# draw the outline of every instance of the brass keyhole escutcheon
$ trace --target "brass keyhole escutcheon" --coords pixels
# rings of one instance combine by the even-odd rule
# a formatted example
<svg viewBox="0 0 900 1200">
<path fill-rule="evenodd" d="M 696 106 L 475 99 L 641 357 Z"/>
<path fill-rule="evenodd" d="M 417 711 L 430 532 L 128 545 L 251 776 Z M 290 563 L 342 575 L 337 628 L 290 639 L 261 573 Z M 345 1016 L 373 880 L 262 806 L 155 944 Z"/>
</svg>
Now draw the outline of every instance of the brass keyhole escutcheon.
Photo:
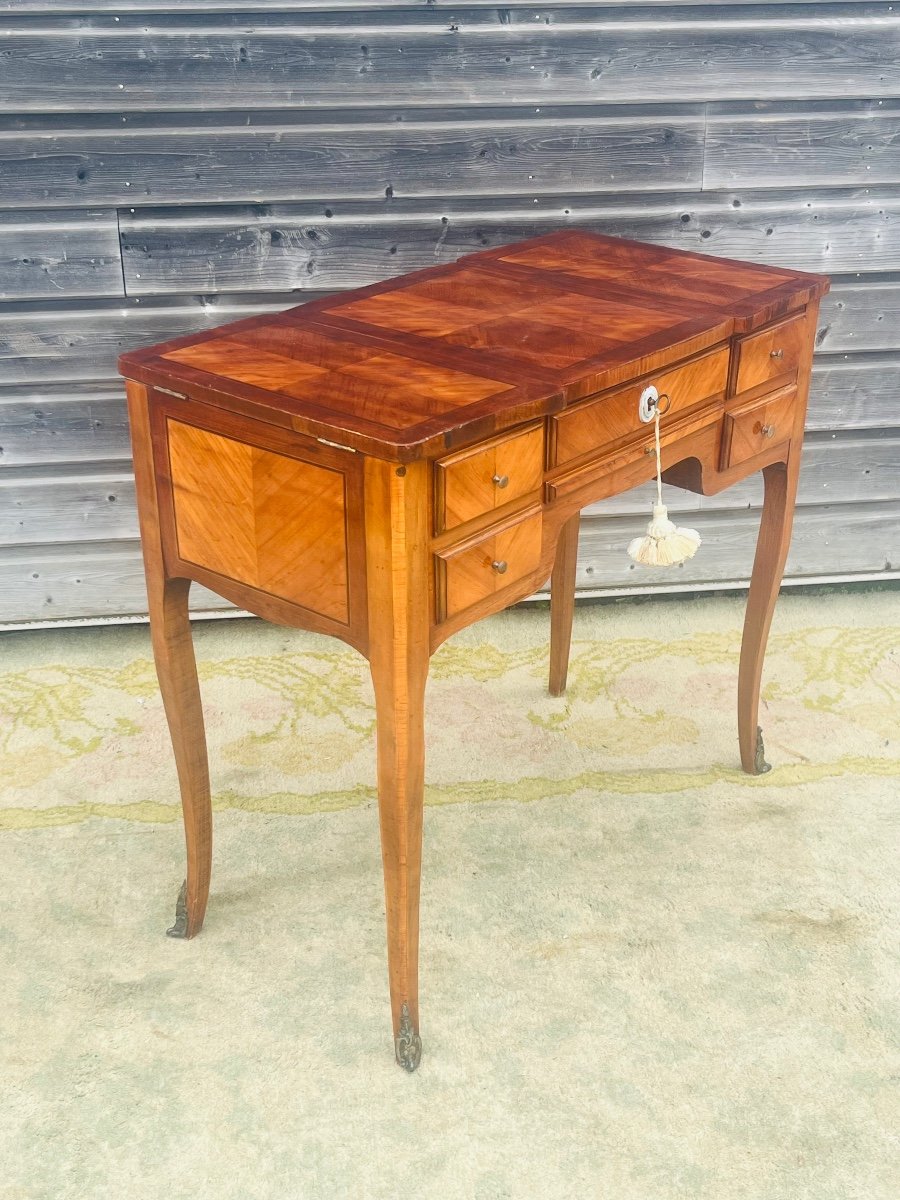
<svg viewBox="0 0 900 1200">
<path fill-rule="evenodd" d="M 509 477 L 506 475 L 502 475 L 494 474 L 492 477 L 492 482 L 499 488 L 507 488 L 509 481 Z"/>
<path fill-rule="evenodd" d="M 505 574 L 508 568 L 508 563 L 504 560 L 493 560 L 490 566 L 499 574 Z"/>
</svg>

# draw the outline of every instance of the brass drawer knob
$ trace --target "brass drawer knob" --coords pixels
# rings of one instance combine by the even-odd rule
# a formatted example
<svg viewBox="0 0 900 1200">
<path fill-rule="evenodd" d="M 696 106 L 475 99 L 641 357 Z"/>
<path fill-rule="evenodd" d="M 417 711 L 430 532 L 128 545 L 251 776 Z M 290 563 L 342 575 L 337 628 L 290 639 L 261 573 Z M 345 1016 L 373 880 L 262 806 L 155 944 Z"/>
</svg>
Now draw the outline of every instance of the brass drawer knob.
<svg viewBox="0 0 900 1200">
<path fill-rule="evenodd" d="M 507 573 L 508 565 L 507 561 L 503 560 L 499 561 L 495 560 L 491 562 L 491 567 L 499 574 Z"/>
<path fill-rule="evenodd" d="M 507 488 L 509 481 L 509 477 L 506 475 L 502 475 L 494 474 L 492 477 L 492 482 L 499 488 Z"/>
<path fill-rule="evenodd" d="M 782 359 L 784 355 L 784 349 L 773 349 L 770 353 L 770 357 L 773 359 Z"/>
<path fill-rule="evenodd" d="M 773 424 L 766 424 L 761 426 L 761 432 L 765 438 L 769 438 L 773 437 L 776 431 L 776 426 Z"/>
</svg>

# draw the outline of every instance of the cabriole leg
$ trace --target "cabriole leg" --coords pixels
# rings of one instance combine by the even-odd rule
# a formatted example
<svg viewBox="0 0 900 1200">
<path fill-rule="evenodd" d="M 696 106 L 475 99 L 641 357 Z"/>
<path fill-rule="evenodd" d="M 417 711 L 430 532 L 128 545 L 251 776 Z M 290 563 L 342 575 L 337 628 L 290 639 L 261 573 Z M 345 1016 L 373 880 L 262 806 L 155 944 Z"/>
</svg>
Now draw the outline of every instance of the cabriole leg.
<svg viewBox="0 0 900 1200">
<path fill-rule="evenodd" d="M 576 513 L 561 527 L 551 579 L 551 616 L 549 690 L 551 695 L 560 696 L 565 692 L 570 652 L 575 596 L 576 567 L 580 521 L 580 513 Z"/>
<path fill-rule="evenodd" d="M 201 931 L 210 885 L 212 842 L 212 816 L 207 751 L 201 703 L 188 611 L 189 579 L 166 578 L 151 446 L 147 389 L 129 380 L 127 387 L 141 536 L 147 585 L 151 635 L 156 668 L 175 757 L 182 801 L 187 853 L 186 877 L 176 904 L 175 924 L 167 931 L 170 936 L 189 938 Z"/>
<path fill-rule="evenodd" d="M 770 769 L 764 758 L 762 731 L 758 723 L 759 696 L 763 663 L 768 635 L 790 545 L 800 457 L 795 452 L 787 463 L 776 463 L 764 468 L 764 503 L 745 617 L 740 661 L 738 691 L 738 719 L 740 752 L 743 771 L 756 776 Z"/>
<path fill-rule="evenodd" d="M 366 464 L 366 522 L 370 660 L 376 704 L 378 797 L 385 887 L 389 976 L 395 1053 L 398 1063 L 410 1073 L 419 1066 L 422 1048 L 419 1032 L 418 976 L 419 910 L 423 823 L 424 753 L 424 700 L 429 658 L 428 588 L 427 583 L 426 465 L 422 463 L 399 468 L 394 464 L 369 459 Z"/>
</svg>

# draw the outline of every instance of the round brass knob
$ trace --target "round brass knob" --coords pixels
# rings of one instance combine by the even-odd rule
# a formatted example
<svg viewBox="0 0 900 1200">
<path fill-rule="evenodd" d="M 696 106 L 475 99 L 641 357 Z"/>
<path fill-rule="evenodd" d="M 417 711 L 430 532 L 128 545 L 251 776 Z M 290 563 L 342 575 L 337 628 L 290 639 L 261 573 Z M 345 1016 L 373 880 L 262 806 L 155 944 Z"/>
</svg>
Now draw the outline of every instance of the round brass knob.
<svg viewBox="0 0 900 1200">
<path fill-rule="evenodd" d="M 492 477 L 492 482 L 499 488 L 507 488 L 509 481 L 508 475 L 502 475 L 494 474 Z"/>
<path fill-rule="evenodd" d="M 776 426 L 774 425 L 766 424 L 761 427 L 761 433 L 767 438 L 773 437 L 776 431 Z"/>
<path fill-rule="evenodd" d="M 499 561 L 495 560 L 491 562 L 491 567 L 500 574 L 506 573 L 508 566 L 507 561 L 503 560 Z"/>
<path fill-rule="evenodd" d="M 783 349 L 773 349 L 770 353 L 770 357 L 773 359 L 782 359 L 784 355 Z"/>
</svg>

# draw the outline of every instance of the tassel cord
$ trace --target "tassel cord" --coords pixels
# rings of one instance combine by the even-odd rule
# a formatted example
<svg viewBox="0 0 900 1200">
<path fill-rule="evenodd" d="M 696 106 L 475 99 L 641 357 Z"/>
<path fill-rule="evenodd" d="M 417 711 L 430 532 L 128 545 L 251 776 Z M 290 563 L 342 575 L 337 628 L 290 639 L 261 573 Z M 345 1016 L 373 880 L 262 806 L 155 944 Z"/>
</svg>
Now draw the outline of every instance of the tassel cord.
<svg viewBox="0 0 900 1200">
<path fill-rule="evenodd" d="M 660 430 L 660 413 L 659 404 L 658 400 L 654 407 L 654 424 L 656 467 L 657 495 L 657 504 L 662 506 L 661 477 L 661 453 Z"/>
</svg>

